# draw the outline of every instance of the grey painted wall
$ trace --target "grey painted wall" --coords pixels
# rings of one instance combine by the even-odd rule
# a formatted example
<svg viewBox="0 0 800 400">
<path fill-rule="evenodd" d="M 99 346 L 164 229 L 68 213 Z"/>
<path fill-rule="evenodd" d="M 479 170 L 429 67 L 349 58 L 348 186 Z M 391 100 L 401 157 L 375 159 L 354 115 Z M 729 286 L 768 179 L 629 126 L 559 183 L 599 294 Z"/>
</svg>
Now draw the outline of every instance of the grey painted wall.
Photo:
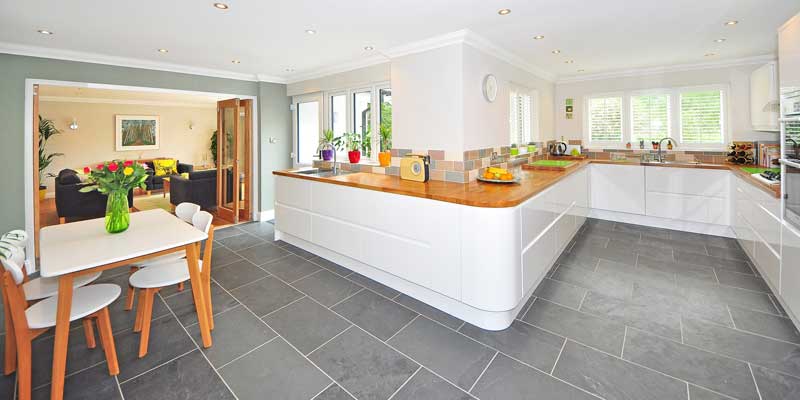
<svg viewBox="0 0 800 400">
<path fill-rule="evenodd" d="M 290 108 L 291 98 L 286 96 L 287 92 L 286 85 L 261 82 L 259 90 L 260 146 L 260 167 L 259 174 L 261 182 L 260 196 L 261 210 L 270 210 L 274 208 L 274 176 L 271 171 L 281 169 L 289 169 L 292 165 L 292 125 Z M 276 143 L 270 143 L 269 137 L 277 138 Z"/>
<path fill-rule="evenodd" d="M 0 232 L 24 226 L 24 167 L 24 136 L 25 78 L 125 85 L 238 94 L 243 95 L 259 96 L 259 115 L 262 137 L 273 136 L 281 138 L 276 146 L 263 145 L 261 151 L 261 175 L 263 179 L 261 187 L 261 209 L 271 209 L 274 187 L 270 168 L 289 164 L 271 160 L 281 153 L 288 155 L 291 150 L 286 151 L 281 147 L 291 143 L 291 124 L 285 85 L 234 80 L 160 71 L 3 54 L 0 54 L 0 157 L 2 169 L 0 176 Z"/>
</svg>

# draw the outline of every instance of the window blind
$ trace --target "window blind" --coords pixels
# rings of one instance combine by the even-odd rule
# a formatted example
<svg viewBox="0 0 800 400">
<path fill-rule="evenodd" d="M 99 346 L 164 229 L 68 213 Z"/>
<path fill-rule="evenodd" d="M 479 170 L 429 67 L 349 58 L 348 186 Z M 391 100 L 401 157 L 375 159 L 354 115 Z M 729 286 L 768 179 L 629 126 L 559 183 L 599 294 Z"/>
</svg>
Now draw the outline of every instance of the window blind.
<svg viewBox="0 0 800 400">
<path fill-rule="evenodd" d="M 800 122 L 787 122 L 785 125 L 785 137 L 796 141 L 799 146 L 800 144 Z M 793 145 L 790 141 L 789 146 Z"/>
<path fill-rule="evenodd" d="M 589 100 L 588 111 L 590 141 L 620 142 L 623 140 L 622 125 L 622 97 L 606 97 L 604 98 L 592 98 Z"/>
<path fill-rule="evenodd" d="M 510 121 L 510 143 L 521 145 L 531 141 L 532 107 L 532 97 L 528 94 L 511 91 L 510 96 L 510 107 L 509 111 Z"/>
<path fill-rule="evenodd" d="M 631 141 L 637 143 L 641 140 L 648 141 L 656 141 L 661 139 L 670 135 L 669 116 L 670 112 L 669 108 L 670 98 L 669 94 L 654 94 L 652 95 L 637 95 L 631 96 L 631 108 L 632 118 Z"/>
<path fill-rule="evenodd" d="M 722 90 L 707 90 L 705 91 L 692 91 L 680 93 L 681 131 L 681 142 L 692 144 L 719 144 L 724 142 L 723 127 L 723 113 L 722 109 L 723 101 Z"/>
</svg>

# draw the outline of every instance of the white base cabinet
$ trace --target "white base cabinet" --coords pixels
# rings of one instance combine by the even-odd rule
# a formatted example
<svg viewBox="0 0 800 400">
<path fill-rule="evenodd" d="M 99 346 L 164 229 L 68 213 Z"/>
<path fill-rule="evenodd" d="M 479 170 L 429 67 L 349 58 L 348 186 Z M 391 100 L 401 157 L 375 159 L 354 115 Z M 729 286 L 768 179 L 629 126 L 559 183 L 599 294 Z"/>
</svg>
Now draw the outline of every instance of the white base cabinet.
<svg viewBox="0 0 800 400">
<path fill-rule="evenodd" d="M 636 165 L 591 164 L 591 208 L 635 214 L 645 214 L 645 167 Z"/>
<path fill-rule="evenodd" d="M 794 319 L 795 323 L 800 323 L 800 232 L 789 226 L 784 223 L 782 226 L 782 245 L 781 252 L 782 260 L 785 260 L 781 267 L 781 277 L 780 296 L 787 311 Z"/>
<path fill-rule="evenodd" d="M 739 177 L 733 177 L 732 226 L 737 235 L 738 241 L 758 269 L 776 292 L 780 290 L 781 280 L 781 231 L 780 200 L 770 196 Z"/>
</svg>

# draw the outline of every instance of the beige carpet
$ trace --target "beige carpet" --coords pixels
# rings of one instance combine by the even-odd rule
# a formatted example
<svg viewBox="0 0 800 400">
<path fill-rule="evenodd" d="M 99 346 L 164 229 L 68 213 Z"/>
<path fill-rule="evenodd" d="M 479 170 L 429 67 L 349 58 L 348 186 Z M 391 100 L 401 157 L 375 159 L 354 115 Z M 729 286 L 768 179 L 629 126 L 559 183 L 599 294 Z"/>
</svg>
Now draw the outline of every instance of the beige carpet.
<svg viewBox="0 0 800 400">
<path fill-rule="evenodd" d="M 163 209 L 167 211 L 171 211 L 171 208 L 168 195 L 165 199 L 162 194 L 158 193 L 159 194 L 153 194 L 149 196 L 135 196 L 133 201 L 133 205 L 137 210 L 142 211 L 155 209 L 159 208 Z"/>
</svg>

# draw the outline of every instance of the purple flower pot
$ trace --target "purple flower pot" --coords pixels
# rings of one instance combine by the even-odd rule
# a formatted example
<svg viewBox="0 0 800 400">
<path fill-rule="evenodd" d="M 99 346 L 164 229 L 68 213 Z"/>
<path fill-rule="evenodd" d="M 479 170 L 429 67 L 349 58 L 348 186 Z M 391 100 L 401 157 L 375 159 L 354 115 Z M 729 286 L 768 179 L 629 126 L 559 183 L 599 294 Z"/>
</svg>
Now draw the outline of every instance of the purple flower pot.
<svg viewBox="0 0 800 400">
<path fill-rule="evenodd" d="M 322 150 L 322 157 L 324 161 L 328 161 L 332 160 L 333 156 L 333 150 L 329 149 L 324 149 L 326 150 Z"/>
</svg>

